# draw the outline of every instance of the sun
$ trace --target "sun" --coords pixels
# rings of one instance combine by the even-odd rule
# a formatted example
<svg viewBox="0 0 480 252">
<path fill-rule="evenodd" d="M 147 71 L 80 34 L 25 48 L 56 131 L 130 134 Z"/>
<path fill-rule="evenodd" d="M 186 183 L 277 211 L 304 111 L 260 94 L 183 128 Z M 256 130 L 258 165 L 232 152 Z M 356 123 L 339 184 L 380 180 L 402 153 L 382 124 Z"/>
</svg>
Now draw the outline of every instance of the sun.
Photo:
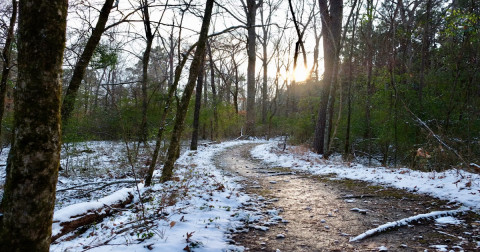
<svg viewBox="0 0 480 252">
<path fill-rule="evenodd" d="M 298 65 L 295 71 L 294 78 L 296 82 L 298 82 L 305 81 L 308 77 L 308 72 L 304 67 L 303 65 Z"/>
</svg>

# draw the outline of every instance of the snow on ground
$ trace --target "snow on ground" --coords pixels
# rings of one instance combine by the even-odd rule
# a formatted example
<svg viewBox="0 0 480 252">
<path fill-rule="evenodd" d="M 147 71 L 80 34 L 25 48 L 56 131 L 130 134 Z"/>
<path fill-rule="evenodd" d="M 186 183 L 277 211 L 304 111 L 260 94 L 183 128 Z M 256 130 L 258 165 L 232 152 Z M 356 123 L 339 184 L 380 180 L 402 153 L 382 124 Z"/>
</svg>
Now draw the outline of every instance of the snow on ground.
<svg viewBox="0 0 480 252">
<path fill-rule="evenodd" d="M 186 151 L 177 162 L 174 180 L 163 184 L 158 183 L 150 188 L 144 188 L 140 190 L 144 203 L 143 202 L 144 214 L 137 193 L 135 197 L 132 211 L 126 211 L 96 224 L 86 232 L 71 241 L 61 241 L 57 244 L 52 245 L 51 251 L 80 251 L 90 247 L 92 251 L 181 251 L 187 246 L 196 251 L 220 251 L 228 249 L 240 251 L 244 248 L 227 244 L 227 231 L 238 226 L 243 226 L 240 220 L 242 213 L 236 209 L 250 198 L 238 191 L 239 187 L 234 177 L 227 177 L 214 167 L 212 160 L 214 154 L 224 149 L 245 142 L 228 142 L 204 147 L 200 147 L 198 151 Z M 129 228 L 125 233 L 119 233 L 123 228 Z M 141 221 L 142 218 L 147 218 L 148 222 Z M 108 241 L 107 245 L 101 245 Z M 157 176 L 161 175 L 157 172 Z"/>
<path fill-rule="evenodd" d="M 393 169 L 382 167 L 378 167 L 370 168 L 360 164 L 341 162 L 340 158 L 325 161 L 320 159 L 318 155 L 310 151 L 296 147 L 290 147 L 290 152 L 284 152 L 279 148 L 278 143 L 273 142 L 259 145 L 251 150 L 252 157 L 264 160 L 265 164 L 291 168 L 307 172 L 317 175 L 337 174 L 335 179 L 344 178 L 367 181 L 372 183 L 404 189 L 414 192 L 426 194 L 442 199 L 460 203 L 477 211 L 480 210 L 480 175 L 452 169 L 444 172 L 429 172 L 415 171 L 407 168 Z"/>
<path fill-rule="evenodd" d="M 239 209 L 242 204 L 249 205 L 253 199 L 238 190 L 242 187 L 235 181 L 242 179 L 216 169 L 212 161 L 215 154 L 227 148 L 252 141 L 235 141 L 217 144 L 201 145 L 198 151 L 186 151 L 177 162 L 173 180 L 163 184 L 157 183 L 148 188 L 144 188 L 141 180 L 134 177 L 129 164 L 126 159 L 127 153 L 124 144 L 116 142 L 89 142 L 68 146 L 62 150 L 61 170 L 57 190 L 57 199 L 54 216 L 55 220 L 62 221 L 103 205 L 112 203 L 130 193 L 135 195 L 133 202 L 113 215 L 100 222 L 79 229 L 63 236 L 51 245 L 50 251 L 176 251 L 183 251 L 187 246 L 193 251 L 244 251 L 242 246 L 229 245 L 230 239 L 229 233 L 246 232 L 245 225 L 264 218 L 254 210 Z M 139 153 L 137 161 L 134 165 L 138 173 L 146 169 L 149 158 L 147 153 Z M 4 149 L 0 156 L 0 164 L 5 163 L 9 149 Z M 4 183 L 5 169 L 0 169 L 0 183 Z M 160 170 L 157 170 L 154 179 L 155 183 L 159 181 Z M 59 232 L 58 223 L 54 223 L 53 232 Z M 136 181 L 140 183 L 138 188 L 134 186 Z"/>
</svg>

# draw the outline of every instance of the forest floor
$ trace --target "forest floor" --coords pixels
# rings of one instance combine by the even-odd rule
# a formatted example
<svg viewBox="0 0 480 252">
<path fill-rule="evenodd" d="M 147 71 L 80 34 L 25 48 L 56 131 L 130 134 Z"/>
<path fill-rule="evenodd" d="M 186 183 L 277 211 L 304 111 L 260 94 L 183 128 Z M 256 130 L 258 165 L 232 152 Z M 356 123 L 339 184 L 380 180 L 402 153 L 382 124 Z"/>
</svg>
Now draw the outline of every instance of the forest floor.
<svg viewBox="0 0 480 252">
<path fill-rule="evenodd" d="M 284 150 L 280 140 L 256 141 L 232 141 L 220 143 L 202 143 L 197 151 L 185 151 L 177 162 L 173 180 L 163 184 L 157 183 L 150 187 L 143 187 L 142 178 L 148 166 L 150 154 L 148 147 L 137 152 L 132 144 L 128 151 L 125 144 L 117 142 L 91 142 L 63 145 L 61 164 L 63 169 L 58 180 L 53 229 L 54 240 L 50 251 L 197 251 L 454 251 L 478 251 L 480 247 L 480 177 L 476 174 L 453 170 L 438 173 L 365 166 L 357 163 L 347 163 L 336 157 L 324 161 L 304 147 L 289 146 Z M 5 169 L 0 169 L 0 197 L 5 177 Z M 4 149 L 0 156 L 0 164 L 5 163 L 9 149 Z M 154 181 L 158 181 L 162 166 L 158 166 Z M 135 163 L 128 162 L 127 155 L 135 155 Z M 371 231 L 388 229 L 365 238 Z M 418 221 L 410 222 L 404 218 L 412 218 Z"/>
</svg>

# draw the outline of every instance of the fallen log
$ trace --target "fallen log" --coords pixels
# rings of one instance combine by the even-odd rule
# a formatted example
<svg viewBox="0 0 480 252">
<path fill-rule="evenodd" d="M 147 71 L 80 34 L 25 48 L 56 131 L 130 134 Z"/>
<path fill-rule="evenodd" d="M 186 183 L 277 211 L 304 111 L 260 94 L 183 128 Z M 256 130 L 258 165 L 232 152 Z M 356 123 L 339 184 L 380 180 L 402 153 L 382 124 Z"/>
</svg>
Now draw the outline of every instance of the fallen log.
<svg viewBox="0 0 480 252">
<path fill-rule="evenodd" d="M 357 236 L 350 239 L 349 242 L 359 241 L 367 237 L 398 227 L 407 225 L 411 223 L 426 220 L 430 220 L 441 217 L 447 216 L 451 216 L 460 215 L 470 211 L 467 207 L 462 207 L 456 210 L 444 211 L 435 211 L 430 213 L 422 214 L 417 215 L 392 222 L 389 222 L 383 225 L 376 227 L 378 228 L 371 229 Z"/>
<path fill-rule="evenodd" d="M 134 188 L 124 188 L 108 196 L 93 202 L 84 202 L 68 206 L 55 212 L 53 217 L 52 234 L 51 242 L 55 242 L 59 238 L 68 233 L 75 230 L 80 227 L 91 224 L 95 222 L 97 223 L 101 221 L 106 217 L 118 211 L 117 208 L 122 208 L 131 203 L 134 197 Z"/>
</svg>

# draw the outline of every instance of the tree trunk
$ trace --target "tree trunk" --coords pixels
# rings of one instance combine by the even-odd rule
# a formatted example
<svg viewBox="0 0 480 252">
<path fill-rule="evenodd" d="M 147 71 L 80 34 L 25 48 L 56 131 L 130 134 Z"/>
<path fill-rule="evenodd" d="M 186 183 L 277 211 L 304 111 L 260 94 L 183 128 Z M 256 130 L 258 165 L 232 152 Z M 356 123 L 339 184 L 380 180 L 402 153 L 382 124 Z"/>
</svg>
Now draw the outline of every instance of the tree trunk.
<svg viewBox="0 0 480 252">
<path fill-rule="evenodd" d="M 238 95 L 239 85 L 238 87 L 239 81 L 238 68 L 237 63 L 235 60 L 235 56 L 232 52 L 232 60 L 234 65 L 235 77 L 235 90 L 233 93 L 234 104 L 235 110 L 235 115 L 238 119 Z"/>
<path fill-rule="evenodd" d="M 255 89 L 256 85 L 255 78 L 256 51 L 256 41 L 255 22 L 255 18 L 257 7 L 256 0 L 247 0 L 247 8 L 246 12 L 247 16 L 248 38 L 248 55 L 247 78 L 247 95 L 246 118 L 246 136 L 255 136 Z"/>
<path fill-rule="evenodd" d="M 5 109 L 5 101 L 7 90 L 7 81 L 11 66 L 10 65 L 10 50 L 11 44 L 14 38 L 14 28 L 16 20 L 17 12 L 17 0 L 12 0 L 12 15 L 10 19 L 10 23 L 7 31 L 7 35 L 2 54 L 3 58 L 3 66 L 2 75 L 0 83 L 0 138 L 1 136 L 1 124 Z"/>
<path fill-rule="evenodd" d="M 319 0 L 320 13 L 322 22 L 322 30 L 324 54 L 324 78 L 322 82 L 321 98 L 319 110 L 315 129 L 315 133 L 313 145 L 314 151 L 319 154 L 324 154 L 328 145 L 328 137 L 330 133 L 330 110 L 334 108 L 331 105 L 332 99 L 331 94 L 335 79 L 334 77 L 336 68 L 335 66 L 338 56 L 336 52 L 340 45 L 341 26 L 342 22 L 343 1 L 330 1 L 330 10 L 329 12 L 327 0 Z"/>
<path fill-rule="evenodd" d="M 196 50 L 190 67 L 190 71 L 188 81 L 181 99 L 181 102 L 175 118 L 174 127 L 167 156 L 167 159 L 162 172 L 161 183 L 170 180 L 173 174 L 173 170 L 180 142 L 181 135 L 183 131 L 184 123 L 188 107 L 195 83 L 198 76 L 204 55 L 213 6 L 214 0 L 207 0 L 201 31 Z"/>
<path fill-rule="evenodd" d="M 146 49 L 145 49 L 142 61 L 142 80 L 141 84 L 142 96 L 142 115 L 141 132 L 140 141 L 145 143 L 147 141 L 148 135 L 147 121 L 148 99 L 147 89 L 148 83 L 148 67 L 151 49 L 152 44 L 153 40 L 153 36 L 149 38 L 148 37 L 147 42 Z"/>
<path fill-rule="evenodd" d="M 198 144 L 198 138 L 199 122 L 201 103 L 202 96 L 202 92 L 204 76 L 204 62 L 202 59 L 202 61 L 199 73 L 197 78 L 197 82 L 195 104 L 194 112 L 193 127 L 192 137 L 191 144 L 191 150 L 197 150 Z"/>
<path fill-rule="evenodd" d="M 99 18 L 95 27 L 92 31 L 92 33 L 88 40 L 84 50 L 77 63 L 76 63 L 73 75 L 68 87 L 62 104 L 62 108 L 61 112 L 62 116 L 62 121 L 65 126 L 67 124 L 73 110 L 78 91 L 82 81 L 87 67 L 100 40 L 105 28 L 110 13 L 114 2 L 114 0 L 106 0 L 99 15 Z"/>
<path fill-rule="evenodd" d="M 106 67 L 103 71 L 101 76 L 99 80 L 97 85 L 97 89 L 95 91 L 95 96 L 93 110 L 94 111 L 96 112 L 98 105 L 98 99 L 99 93 L 102 83 L 104 77 L 106 72 Z"/>
<path fill-rule="evenodd" d="M 351 40 L 349 58 L 349 73 L 348 80 L 347 103 L 347 126 L 346 130 L 345 147 L 345 154 L 348 155 L 350 151 L 349 149 L 350 147 L 351 113 L 352 107 L 351 102 L 352 104 L 352 96 L 351 92 L 353 79 L 353 53 L 355 41 L 355 37 L 357 21 L 359 16 L 359 12 L 361 4 L 360 3 L 357 9 L 353 25 L 353 28 Z"/>
<path fill-rule="evenodd" d="M 210 43 L 207 41 L 208 51 L 210 63 L 211 70 L 210 75 L 211 73 L 211 80 L 212 98 L 212 102 L 214 117 L 214 123 L 212 126 L 211 132 L 215 132 L 217 133 L 218 131 L 218 123 L 217 102 L 217 94 L 215 84 L 215 79 L 214 68 L 215 68 L 213 59 L 212 54 Z M 212 133 L 211 135 L 211 139 L 212 141 L 216 139 L 216 137 L 214 138 Z"/>
<path fill-rule="evenodd" d="M 268 36 L 269 36 L 267 27 L 264 22 L 264 8 L 261 8 L 260 11 L 262 26 L 263 35 L 262 44 L 263 53 L 262 58 L 263 77 L 262 90 L 262 108 L 261 121 L 264 126 L 267 122 L 267 110 L 268 88 L 268 57 L 267 52 L 268 40 Z"/>
<path fill-rule="evenodd" d="M 204 99 L 203 103 L 205 108 L 207 107 L 208 101 L 208 86 L 207 84 L 209 75 L 207 73 L 205 67 L 205 58 L 204 61 L 204 66 L 203 64 L 204 70 L 204 78 L 203 93 Z M 206 140 L 206 121 L 204 121 L 201 127 L 202 127 L 201 136 L 203 140 Z"/>
<path fill-rule="evenodd" d="M 167 99 L 164 104 L 163 109 L 163 113 L 160 122 L 159 128 L 157 133 L 156 144 L 152 157 L 152 161 L 151 161 L 147 175 L 146 174 L 145 186 L 150 186 L 157 161 L 157 160 L 161 146 L 161 143 L 163 138 L 163 134 L 165 130 L 165 125 L 166 119 L 172 103 L 175 93 L 176 92 L 181 75 L 182 70 L 187 60 L 190 53 L 197 45 L 193 45 L 186 54 L 175 70 L 175 78 L 172 84 L 173 85 L 169 85 Z"/>
<path fill-rule="evenodd" d="M 365 113 L 365 122 L 366 130 L 364 136 L 367 142 L 367 151 L 369 155 L 369 166 L 371 162 L 371 151 L 372 145 L 371 141 L 372 137 L 371 120 L 371 99 L 373 95 L 374 91 L 374 85 L 372 82 L 373 58 L 373 44 L 372 40 L 373 24 L 373 0 L 367 0 L 367 6 L 368 16 L 365 41 L 367 46 L 366 58 L 367 78 L 367 91 Z"/>
<path fill-rule="evenodd" d="M 4 193 L 1 205 L 4 214 L 0 217 L 0 251 L 49 251 L 51 238 L 53 213 L 60 158 L 61 142 L 61 123 L 60 116 L 62 63 L 66 37 L 67 0 L 20 0 L 19 5 L 18 56 L 18 80 L 15 96 L 14 120 L 15 136 L 10 154 Z"/>
<path fill-rule="evenodd" d="M 146 1 L 141 3 L 144 5 L 142 9 L 144 25 L 146 37 L 146 47 L 143 55 L 142 62 L 142 80 L 141 84 L 142 96 L 142 120 L 140 138 L 140 142 L 146 143 L 148 136 L 147 120 L 148 100 L 147 88 L 148 84 L 148 69 L 151 49 L 154 36 L 152 32 L 150 22 L 148 5 Z"/>
</svg>

